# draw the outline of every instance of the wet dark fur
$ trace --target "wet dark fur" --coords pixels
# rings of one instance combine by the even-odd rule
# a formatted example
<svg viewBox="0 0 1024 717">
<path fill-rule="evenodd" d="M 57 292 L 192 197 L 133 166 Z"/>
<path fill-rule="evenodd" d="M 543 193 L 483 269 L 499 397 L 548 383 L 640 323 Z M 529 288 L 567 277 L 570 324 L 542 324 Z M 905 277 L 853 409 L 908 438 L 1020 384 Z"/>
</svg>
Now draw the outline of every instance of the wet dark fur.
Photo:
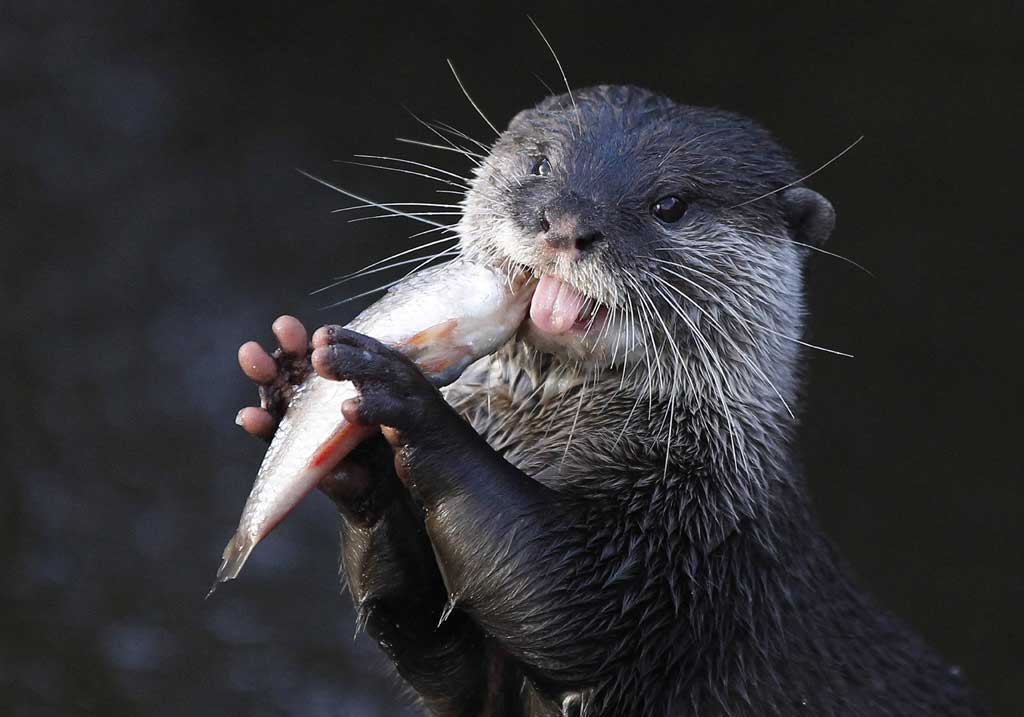
<svg viewBox="0 0 1024 717">
<path fill-rule="evenodd" d="M 573 350 L 546 354 L 520 340 L 474 368 L 442 398 L 407 360 L 368 339 L 339 330 L 323 362 L 334 376 L 353 379 L 362 388 L 361 418 L 395 427 L 399 479 L 389 470 L 390 452 L 380 441 L 328 487 L 343 512 L 344 571 L 368 632 L 376 638 L 429 710 L 444 715 L 982 715 L 959 674 L 862 591 L 816 523 L 791 446 L 799 382 L 800 346 L 780 336 L 799 337 L 802 324 L 802 267 L 809 250 L 788 240 L 819 244 L 832 229 L 831 207 L 807 189 L 776 191 L 800 178 L 787 154 L 757 124 L 728 113 L 681 106 L 639 89 L 602 87 L 557 98 L 517 117 L 477 174 L 462 223 L 464 252 L 481 260 L 522 264 L 557 274 L 610 307 L 620 307 L 639 286 L 667 319 L 641 333 L 648 355 L 666 369 L 655 381 L 643 355 L 596 345 L 593 361 Z M 713 363 L 650 275 L 653 245 L 747 295 L 745 302 L 704 279 L 704 293 L 663 272 L 659 275 L 693 292 L 689 316 L 721 358 Z M 605 234 L 598 247 L 572 264 L 544 258 L 537 252 L 539 211 L 575 211 L 582 226 Z M 663 194 L 680 194 L 690 205 L 683 223 L 665 228 L 650 220 L 649 205 Z M 554 170 L 548 183 L 528 176 L 537 155 L 550 156 Z"/>
</svg>

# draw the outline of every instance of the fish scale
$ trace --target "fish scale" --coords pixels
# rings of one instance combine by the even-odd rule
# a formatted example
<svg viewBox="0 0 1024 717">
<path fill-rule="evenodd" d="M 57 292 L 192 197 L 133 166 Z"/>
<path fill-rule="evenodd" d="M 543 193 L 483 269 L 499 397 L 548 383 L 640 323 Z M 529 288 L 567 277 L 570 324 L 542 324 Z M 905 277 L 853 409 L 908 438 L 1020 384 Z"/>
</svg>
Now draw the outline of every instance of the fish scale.
<svg viewBox="0 0 1024 717">
<path fill-rule="evenodd" d="M 415 274 L 403 281 L 349 323 L 347 328 L 370 336 L 399 351 L 415 362 L 434 385 L 441 387 L 455 381 L 471 363 L 493 352 L 512 337 L 524 319 L 536 283 L 524 275 L 511 278 L 491 267 L 460 259 Z M 377 432 L 377 428 L 346 423 L 341 413 L 342 402 L 359 394 L 351 381 L 332 381 L 314 373 L 294 391 L 261 465 L 235 533 L 225 547 L 213 590 L 221 583 L 236 578 L 256 545 L 362 441 Z"/>
</svg>

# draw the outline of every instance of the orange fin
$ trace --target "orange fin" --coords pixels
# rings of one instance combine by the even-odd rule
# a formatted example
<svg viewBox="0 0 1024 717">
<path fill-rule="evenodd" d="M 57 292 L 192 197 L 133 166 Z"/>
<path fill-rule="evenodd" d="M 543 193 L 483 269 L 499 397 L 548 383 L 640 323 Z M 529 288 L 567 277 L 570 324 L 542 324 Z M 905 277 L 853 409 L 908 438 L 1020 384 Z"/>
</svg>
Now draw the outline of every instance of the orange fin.
<svg viewBox="0 0 1024 717">
<path fill-rule="evenodd" d="M 451 319 L 435 325 L 421 331 L 409 338 L 404 344 L 410 347 L 422 348 L 429 347 L 448 340 L 458 323 L 458 319 Z"/>
<path fill-rule="evenodd" d="M 450 319 L 418 332 L 400 345 L 400 350 L 420 367 L 423 372 L 435 382 L 443 386 L 458 377 L 468 364 L 471 356 L 471 347 L 453 343 L 453 334 L 458 324 L 458 319 Z"/>
</svg>

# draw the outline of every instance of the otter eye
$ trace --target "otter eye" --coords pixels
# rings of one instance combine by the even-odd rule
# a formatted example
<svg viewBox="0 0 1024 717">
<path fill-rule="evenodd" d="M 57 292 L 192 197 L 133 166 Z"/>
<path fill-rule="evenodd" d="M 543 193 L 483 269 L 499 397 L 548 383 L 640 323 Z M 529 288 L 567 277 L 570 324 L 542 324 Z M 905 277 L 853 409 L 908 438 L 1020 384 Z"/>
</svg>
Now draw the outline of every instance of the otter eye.
<svg viewBox="0 0 1024 717">
<path fill-rule="evenodd" d="M 660 199 L 652 205 L 651 210 L 655 217 L 664 223 L 673 223 L 681 219 L 687 209 L 686 205 L 679 197 L 670 195 Z"/>
<path fill-rule="evenodd" d="M 540 176 L 548 176 L 551 170 L 551 166 L 549 161 L 546 157 L 542 157 L 536 160 L 531 170 L 532 174 Z"/>
</svg>

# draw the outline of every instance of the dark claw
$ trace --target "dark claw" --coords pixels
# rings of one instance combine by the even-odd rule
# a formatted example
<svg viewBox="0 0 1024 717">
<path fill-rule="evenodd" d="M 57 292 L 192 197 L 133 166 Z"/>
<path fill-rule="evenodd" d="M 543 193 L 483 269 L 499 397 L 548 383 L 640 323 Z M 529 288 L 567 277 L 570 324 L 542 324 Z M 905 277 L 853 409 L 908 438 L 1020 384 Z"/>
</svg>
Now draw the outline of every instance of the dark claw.
<svg viewBox="0 0 1024 717">
<path fill-rule="evenodd" d="M 363 349 L 374 353 L 383 354 L 401 355 L 374 338 L 340 326 L 328 326 L 326 330 L 326 340 L 329 345 L 347 345 Z"/>
</svg>

